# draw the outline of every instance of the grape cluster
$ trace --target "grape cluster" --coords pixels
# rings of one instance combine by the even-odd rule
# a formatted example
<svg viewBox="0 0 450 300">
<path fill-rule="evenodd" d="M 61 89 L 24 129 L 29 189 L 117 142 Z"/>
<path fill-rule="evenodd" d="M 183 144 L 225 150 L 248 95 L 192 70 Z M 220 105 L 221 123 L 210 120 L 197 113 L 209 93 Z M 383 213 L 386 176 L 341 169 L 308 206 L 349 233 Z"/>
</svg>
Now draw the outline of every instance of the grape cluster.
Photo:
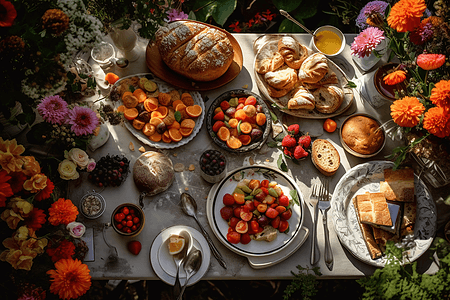
<svg viewBox="0 0 450 300">
<path fill-rule="evenodd" d="M 119 186 L 124 181 L 129 170 L 129 165 L 130 161 L 124 156 L 114 155 L 109 155 L 101 157 L 97 163 L 95 169 L 89 174 L 88 179 L 94 184 L 100 187 Z"/>
<path fill-rule="evenodd" d="M 223 154 L 216 150 L 206 150 L 202 155 L 200 159 L 200 164 L 201 168 L 205 174 L 210 175 L 212 176 L 221 174 L 224 170 L 226 164 L 225 157 Z"/>
</svg>

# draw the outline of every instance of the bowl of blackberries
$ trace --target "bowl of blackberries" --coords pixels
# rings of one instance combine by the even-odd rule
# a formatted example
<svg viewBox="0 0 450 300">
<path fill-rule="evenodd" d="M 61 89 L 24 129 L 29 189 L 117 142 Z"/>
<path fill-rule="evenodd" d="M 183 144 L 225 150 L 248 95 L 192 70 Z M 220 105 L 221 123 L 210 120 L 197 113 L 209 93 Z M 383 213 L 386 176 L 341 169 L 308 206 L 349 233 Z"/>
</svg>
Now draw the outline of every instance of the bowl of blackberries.
<svg viewBox="0 0 450 300">
<path fill-rule="evenodd" d="M 199 162 L 201 173 L 203 179 L 210 183 L 216 183 L 222 180 L 226 176 L 227 170 L 227 164 L 225 156 L 221 152 L 217 150 L 206 150 L 201 156 Z"/>
<path fill-rule="evenodd" d="M 113 187 L 120 186 L 125 180 L 129 171 L 129 166 L 130 162 L 125 156 L 121 155 L 111 155 L 107 155 L 102 157 L 97 161 L 95 169 L 89 173 L 88 178 L 89 181 L 99 187 Z"/>
</svg>

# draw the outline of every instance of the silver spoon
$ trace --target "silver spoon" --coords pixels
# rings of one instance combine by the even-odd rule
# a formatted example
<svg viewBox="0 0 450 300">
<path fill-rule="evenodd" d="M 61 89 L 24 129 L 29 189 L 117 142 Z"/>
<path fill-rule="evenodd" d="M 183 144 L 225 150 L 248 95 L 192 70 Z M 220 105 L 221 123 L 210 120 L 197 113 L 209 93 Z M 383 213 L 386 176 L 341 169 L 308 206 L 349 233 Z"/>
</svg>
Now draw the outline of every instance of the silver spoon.
<svg viewBox="0 0 450 300">
<path fill-rule="evenodd" d="M 181 287 L 180 281 L 179 278 L 179 270 L 182 263 L 186 260 L 187 256 L 187 255 L 191 250 L 193 246 L 193 240 L 192 236 L 188 231 L 184 230 L 182 230 L 178 235 L 183 237 L 185 239 L 185 243 L 184 247 L 180 253 L 173 255 L 173 258 L 176 264 L 177 268 L 176 273 L 176 277 L 174 287 L 174 294 L 175 296 L 179 295 Z"/>
<path fill-rule="evenodd" d="M 301 23 L 294 19 L 290 14 L 285 11 L 281 9 L 282 10 L 279 10 L 282 15 L 294 23 L 299 26 L 315 38 L 316 37 L 312 31 L 311 31 L 307 28 Z"/>
<path fill-rule="evenodd" d="M 183 265 L 185 271 L 187 275 L 185 283 L 177 299 L 177 300 L 181 300 L 186 287 L 187 287 L 189 281 L 192 276 L 198 272 L 202 263 L 202 252 L 196 248 L 193 248 L 191 252 L 188 255 Z"/>
<path fill-rule="evenodd" d="M 197 217 L 197 206 L 196 202 L 192 197 L 192 196 L 187 193 L 182 193 L 180 197 L 182 210 L 188 215 L 194 218 L 201 230 L 203 235 L 208 243 L 209 246 L 214 256 L 218 261 L 220 265 L 226 269 L 226 264 L 222 256 L 215 246 L 206 230 L 204 228 L 199 221 Z"/>
<path fill-rule="evenodd" d="M 129 64 L 129 60 L 125 58 L 111 58 L 111 61 L 116 64 L 119 68 L 124 68 L 128 66 Z"/>
</svg>

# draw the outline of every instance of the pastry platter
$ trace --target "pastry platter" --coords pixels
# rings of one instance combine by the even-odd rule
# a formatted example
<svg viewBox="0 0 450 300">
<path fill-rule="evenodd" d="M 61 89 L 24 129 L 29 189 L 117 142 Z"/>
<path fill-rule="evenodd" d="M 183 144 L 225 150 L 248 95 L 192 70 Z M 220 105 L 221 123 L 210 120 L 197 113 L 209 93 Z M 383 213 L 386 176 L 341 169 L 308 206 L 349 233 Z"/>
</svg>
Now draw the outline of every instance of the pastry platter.
<svg viewBox="0 0 450 300">
<path fill-rule="evenodd" d="M 201 128 L 204 120 L 205 114 L 205 109 L 204 102 L 199 92 L 195 91 L 189 91 L 178 88 L 175 87 L 156 77 L 151 73 L 141 73 L 124 77 L 118 80 L 113 86 L 112 90 L 120 85 L 122 81 L 134 77 L 139 77 L 137 78 L 145 77 L 156 83 L 158 87 L 158 91 L 161 93 L 168 93 L 173 90 L 179 91 L 180 95 L 184 92 L 189 92 L 193 99 L 195 104 L 201 106 L 202 112 L 200 116 L 196 118 L 194 118 L 195 122 L 195 126 L 192 132 L 189 136 L 182 138 L 179 142 L 175 142 L 167 143 L 162 141 L 156 142 L 151 140 L 141 131 L 134 128 L 130 121 L 125 121 L 124 123 L 126 128 L 141 142 L 149 146 L 159 149 L 173 149 L 184 145 L 190 142 L 197 135 Z M 119 99 L 118 101 L 115 101 L 116 108 L 122 104 L 122 100 Z"/>
<path fill-rule="evenodd" d="M 283 113 L 298 117 L 312 119 L 324 119 L 337 116 L 343 113 L 350 107 L 354 100 L 353 90 L 347 86 L 349 80 L 343 71 L 331 60 L 327 58 L 329 69 L 334 72 L 337 76 L 340 86 L 344 92 L 344 98 L 342 104 L 335 112 L 328 114 L 321 113 L 316 110 L 294 109 L 288 109 L 287 104 L 290 98 L 289 93 L 283 97 L 277 98 L 271 97 L 268 90 L 268 85 L 264 78 L 264 75 L 258 73 L 256 65 L 257 60 L 263 60 L 264 58 L 271 57 L 274 53 L 278 51 L 278 40 L 284 35 L 275 35 L 271 36 L 266 36 L 262 41 L 262 44 L 254 44 L 255 58 L 253 66 L 256 83 L 263 96 L 270 101 L 278 106 Z M 308 50 L 310 56 L 313 52 L 310 48 L 306 46 Z M 255 43 L 259 43 L 260 41 L 256 40 Z M 295 39 L 292 35 L 291 37 Z"/>
<path fill-rule="evenodd" d="M 209 24 L 202 23 L 197 21 L 189 20 L 189 22 L 196 22 L 214 28 L 223 32 L 226 34 L 232 45 L 234 52 L 234 56 L 233 61 L 226 73 L 215 80 L 206 82 L 194 81 L 188 78 L 182 76 L 172 70 L 166 65 L 162 59 L 157 46 L 156 43 L 149 43 L 146 49 L 146 62 L 148 67 L 153 74 L 163 80 L 179 88 L 188 90 L 201 91 L 206 91 L 218 88 L 228 83 L 238 76 L 242 69 L 243 63 L 243 57 L 242 50 L 239 44 L 232 34 L 222 29 Z"/>
<path fill-rule="evenodd" d="M 391 168 L 395 165 L 388 161 L 374 161 L 358 165 L 349 170 L 339 181 L 334 191 L 331 201 L 331 215 L 337 236 L 345 248 L 355 257 L 365 263 L 378 267 L 385 267 L 387 257 L 383 256 L 377 259 L 372 259 L 367 248 L 360 228 L 355 209 L 352 203 L 352 198 L 358 195 L 367 192 L 380 192 L 380 181 L 384 181 L 384 169 Z M 436 226 L 437 216 L 436 207 L 430 192 L 424 183 L 415 175 L 414 181 L 415 189 L 415 195 L 417 202 L 417 212 L 414 233 L 413 245 L 408 251 L 408 261 L 414 261 L 424 254 L 431 245 L 436 231 Z"/>
<path fill-rule="evenodd" d="M 293 179 L 274 168 L 266 166 L 245 166 L 228 173 L 226 177 L 212 188 L 208 196 L 206 207 L 206 211 L 209 224 L 213 232 L 221 243 L 229 249 L 239 255 L 246 257 L 249 261 L 251 266 L 255 268 L 261 268 L 269 266 L 279 262 L 291 255 L 301 246 L 308 235 L 308 229 L 303 227 L 304 213 L 304 200 L 301 191 Z M 291 207 L 293 212 L 292 216 L 289 220 L 289 229 L 287 233 L 278 233 L 276 239 L 270 242 L 253 240 L 245 245 L 241 243 L 233 244 L 227 240 L 227 236 L 229 225 L 221 216 L 220 211 L 223 206 L 223 196 L 227 193 L 232 193 L 239 181 L 245 178 L 262 180 L 266 179 L 276 181 L 286 195 L 290 195 L 290 191 L 296 191 L 300 205 L 296 204 Z"/>
</svg>

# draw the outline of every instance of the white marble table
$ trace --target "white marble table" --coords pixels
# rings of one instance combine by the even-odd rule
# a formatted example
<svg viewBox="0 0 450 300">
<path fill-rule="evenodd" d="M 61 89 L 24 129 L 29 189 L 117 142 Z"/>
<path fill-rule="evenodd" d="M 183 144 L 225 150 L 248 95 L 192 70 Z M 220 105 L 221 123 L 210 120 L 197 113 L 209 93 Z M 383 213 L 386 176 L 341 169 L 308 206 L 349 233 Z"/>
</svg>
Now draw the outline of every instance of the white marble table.
<svg viewBox="0 0 450 300">
<path fill-rule="evenodd" d="M 159 280 L 149 261 L 149 253 L 153 240 L 162 229 L 177 225 L 185 225 L 198 228 L 193 218 L 184 215 L 179 206 L 179 195 L 186 191 L 197 199 L 200 222 L 206 227 L 216 246 L 225 258 L 228 267 L 224 270 L 212 256 L 209 268 L 203 279 L 216 280 L 257 279 L 291 279 L 297 265 L 310 266 L 310 237 L 306 240 L 302 247 L 291 256 L 280 263 L 268 268 L 258 270 L 251 268 L 246 258 L 233 253 L 218 241 L 209 227 L 206 215 L 206 198 L 212 185 L 200 178 L 198 162 L 200 154 L 207 149 L 219 149 L 210 138 L 204 125 L 197 136 L 188 144 L 180 148 L 161 151 L 169 156 L 173 163 L 195 164 L 197 168 L 193 171 L 178 172 L 174 183 L 167 192 L 145 199 L 144 211 L 146 216 L 146 224 L 144 230 L 135 238 L 142 243 L 142 251 L 138 256 L 132 255 L 126 248 L 127 242 L 133 238 L 120 237 L 111 227 L 107 231 L 107 238 L 119 251 L 119 260 L 115 263 L 107 263 L 108 249 L 103 240 L 101 231 L 104 223 L 110 222 L 111 213 L 116 206 L 124 202 L 132 202 L 138 204 L 139 193 L 130 174 L 125 182 L 118 188 L 109 187 L 101 192 L 107 203 L 106 211 L 103 216 L 94 221 L 81 218 L 87 227 L 94 227 L 95 261 L 86 262 L 94 279 Z M 372 274 L 376 268 L 364 263 L 353 257 L 340 243 L 334 231 L 333 224 L 329 221 L 329 227 L 332 251 L 334 256 L 334 267 L 332 272 L 328 270 L 323 260 L 324 244 L 322 220 L 319 216 L 318 233 L 318 243 L 322 255 L 318 264 L 323 278 L 356 278 Z M 253 41 L 260 35 L 254 34 L 234 34 L 243 51 L 244 59 L 243 70 L 233 81 L 220 88 L 202 93 L 202 97 L 210 99 L 205 104 L 207 110 L 212 100 L 224 92 L 233 89 L 240 89 L 245 86 L 254 93 L 260 94 L 253 75 L 253 64 L 254 54 L 252 49 Z M 111 135 L 107 143 L 101 148 L 89 154 L 97 159 L 107 154 L 123 154 L 131 160 L 131 166 L 141 153 L 137 150 L 141 144 L 125 127 L 108 125 Z M 337 148 L 341 157 L 341 165 L 338 171 L 331 179 L 331 192 L 344 173 L 355 165 L 368 161 L 353 156 L 345 152 L 340 143 L 337 131 L 331 134 L 322 130 L 322 120 L 312 120 L 298 119 L 301 128 L 313 135 L 330 140 Z M 293 177 L 307 200 L 309 197 L 312 184 L 320 174 L 308 158 L 297 165 L 288 161 L 289 175 Z M 240 155 L 228 154 L 229 170 L 243 166 L 251 156 L 256 163 L 275 167 L 280 150 L 264 147 L 260 150 Z M 341 116 L 334 118 L 339 126 L 348 115 L 357 112 L 364 112 L 376 117 L 383 122 L 390 119 L 388 103 L 375 110 L 355 93 L 354 105 Z M 361 73 L 353 64 L 350 54 L 349 44 L 353 41 L 354 35 L 346 35 L 347 45 L 344 53 L 333 60 L 342 67 L 350 79 L 361 77 Z M 142 53 L 138 61 L 134 62 L 127 68 L 114 70 L 119 76 L 148 72 L 145 62 L 145 41 L 139 41 Z M 83 195 L 96 188 L 85 180 L 81 186 L 71 185 L 69 197 L 76 205 Z M 384 150 L 372 160 L 383 160 L 391 151 L 395 145 L 389 139 Z M 419 259 L 419 267 L 430 272 L 435 268 L 428 259 L 426 254 Z M 309 35 L 297 34 L 297 38 L 308 45 Z M 311 229 L 311 215 L 306 213 L 304 225 Z M 130 142 L 134 143 L 136 151 L 130 151 L 128 147 Z M 310 206 L 306 204 L 306 212 L 311 212 Z M 146 150 L 155 150 L 145 145 Z"/>
</svg>

